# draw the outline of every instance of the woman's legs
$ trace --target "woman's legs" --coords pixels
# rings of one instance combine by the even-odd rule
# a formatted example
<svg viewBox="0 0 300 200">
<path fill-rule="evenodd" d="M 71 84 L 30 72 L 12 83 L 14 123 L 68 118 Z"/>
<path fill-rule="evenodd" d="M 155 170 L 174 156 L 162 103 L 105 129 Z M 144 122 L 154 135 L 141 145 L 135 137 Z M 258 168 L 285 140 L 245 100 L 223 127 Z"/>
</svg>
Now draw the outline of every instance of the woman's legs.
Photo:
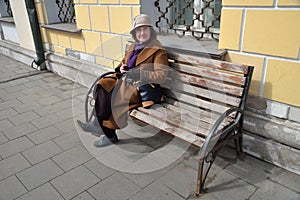
<svg viewBox="0 0 300 200">
<path fill-rule="evenodd" d="M 101 117 L 97 117 L 98 121 L 104 134 L 105 135 L 101 135 L 99 139 L 95 143 L 94 141 L 94 146 L 98 147 L 102 147 L 107 146 L 113 143 L 113 144 L 119 142 L 115 129 L 111 129 L 106 127 L 102 125 L 103 119 Z"/>
<path fill-rule="evenodd" d="M 107 146 L 111 144 L 115 144 L 115 143 L 119 142 L 119 140 L 117 136 L 116 131 L 115 129 L 111 129 L 106 127 L 102 125 L 101 126 L 101 127 L 104 133 L 104 135 L 100 136 L 99 141 L 98 139 L 95 143 L 94 141 L 94 146 L 98 147 L 102 147 Z"/>
<path fill-rule="evenodd" d="M 106 127 L 102 125 L 101 126 L 101 127 L 106 137 L 110 138 L 108 139 L 114 138 L 118 138 L 116 132 L 116 130 L 115 129 L 111 129 Z"/>
</svg>

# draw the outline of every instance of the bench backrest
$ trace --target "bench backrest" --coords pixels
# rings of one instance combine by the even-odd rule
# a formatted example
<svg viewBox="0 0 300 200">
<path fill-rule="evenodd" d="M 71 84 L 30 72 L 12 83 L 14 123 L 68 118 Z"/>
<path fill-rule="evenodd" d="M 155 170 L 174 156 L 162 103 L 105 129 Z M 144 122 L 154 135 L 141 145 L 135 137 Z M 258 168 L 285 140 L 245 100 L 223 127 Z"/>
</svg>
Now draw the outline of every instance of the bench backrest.
<svg viewBox="0 0 300 200">
<path fill-rule="evenodd" d="M 167 97 L 166 101 L 172 105 L 168 106 L 175 111 L 173 112 L 180 112 L 180 118 L 188 118 L 184 126 L 181 119 L 181 127 L 189 131 L 194 131 L 196 135 L 206 137 L 216 119 L 229 108 L 236 107 L 244 110 L 252 75 L 253 67 L 216 60 L 204 58 L 168 51 L 169 63 L 171 68 L 168 79 L 163 86 L 168 89 L 165 93 Z M 222 124 L 225 126 L 230 122 L 230 118 Z M 236 115 L 230 115 L 235 119 Z"/>
<path fill-rule="evenodd" d="M 182 139 L 198 147 L 202 147 L 204 143 L 210 143 L 207 139 L 207 137 L 218 118 L 227 110 L 233 107 L 237 107 L 244 110 L 250 85 L 252 75 L 253 71 L 253 67 L 245 65 L 238 64 L 207 58 L 200 57 L 184 53 L 178 53 L 177 51 L 167 48 L 170 69 L 167 81 L 161 86 L 166 89 L 164 92 L 166 97 L 165 101 L 164 108 L 153 106 L 151 111 L 139 108 L 140 112 L 132 112 L 131 115 L 164 131 Z M 234 119 L 241 116 L 232 113 L 229 118 L 225 119 L 223 123 L 218 128 L 214 139 L 211 134 L 209 140 L 217 140 L 222 135 L 222 131 L 233 123 Z"/>
</svg>

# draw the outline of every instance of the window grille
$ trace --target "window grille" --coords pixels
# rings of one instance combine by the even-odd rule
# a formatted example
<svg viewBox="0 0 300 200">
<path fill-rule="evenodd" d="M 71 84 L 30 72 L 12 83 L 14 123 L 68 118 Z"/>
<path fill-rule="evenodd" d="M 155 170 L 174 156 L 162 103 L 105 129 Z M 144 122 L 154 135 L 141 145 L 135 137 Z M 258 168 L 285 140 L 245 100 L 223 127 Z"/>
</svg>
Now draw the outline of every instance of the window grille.
<svg viewBox="0 0 300 200">
<path fill-rule="evenodd" d="M 7 8 L 7 12 L 10 17 L 14 17 L 13 16 L 10 4 L 9 0 L 4 0 L 4 4 L 5 3 Z"/>
<path fill-rule="evenodd" d="M 219 35 L 220 22 L 221 12 L 221 0 L 157 0 L 153 3 L 159 14 L 156 20 L 155 24 L 158 29 L 159 33 L 166 35 L 170 32 L 174 32 L 181 37 L 185 35 L 191 35 L 199 40 L 203 38 L 212 38 L 218 41 Z"/>
<path fill-rule="evenodd" d="M 74 23 L 76 22 L 75 13 L 74 4 L 73 0 L 56 0 L 56 3 L 59 9 L 58 16 L 60 22 L 65 23 Z"/>
</svg>

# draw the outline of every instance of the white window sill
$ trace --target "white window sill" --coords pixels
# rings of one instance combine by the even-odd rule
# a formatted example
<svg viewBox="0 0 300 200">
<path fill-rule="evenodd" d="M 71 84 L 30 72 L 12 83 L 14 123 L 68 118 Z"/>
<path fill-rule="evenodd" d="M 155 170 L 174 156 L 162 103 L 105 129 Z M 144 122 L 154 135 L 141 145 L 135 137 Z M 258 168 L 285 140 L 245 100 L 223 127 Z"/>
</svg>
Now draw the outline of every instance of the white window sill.
<svg viewBox="0 0 300 200">
<path fill-rule="evenodd" d="M 218 49 L 218 42 L 215 40 L 211 39 L 207 39 L 197 40 L 191 36 L 187 36 L 179 37 L 175 34 L 169 34 L 164 36 L 162 35 L 157 35 L 158 40 L 160 41 L 162 45 L 166 50 L 175 51 L 179 53 L 188 54 L 201 57 L 205 57 L 220 60 L 224 60 L 226 55 L 227 51 L 223 49 Z M 131 37 L 128 41 L 129 43 L 133 43 L 134 42 L 132 38 Z"/>
<path fill-rule="evenodd" d="M 73 23 L 58 23 L 56 24 L 42 25 L 42 27 L 47 29 L 59 31 L 69 33 L 75 34 L 79 34 L 81 33 L 81 29 L 79 29 L 75 26 L 77 25 Z"/>
<path fill-rule="evenodd" d="M 14 24 L 15 22 L 14 23 L 14 18 L 12 17 L 0 17 L 0 22 L 5 22 Z"/>
<path fill-rule="evenodd" d="M 227 52 L 226 50 L 218 49 L 218 43 L 216 40 L 208 39 L 197 40 L 191 36 L 185 36 L 181 37 L 181 38 L 174 34 L 170 34 L 165 36 L 158 35 L 158 39 L 167 50 L 177 51 L 177 52 L 190 54 L 193 55 L 202 57 L 206 57 L 214 59 L 223 60 Z"/>
</svg>

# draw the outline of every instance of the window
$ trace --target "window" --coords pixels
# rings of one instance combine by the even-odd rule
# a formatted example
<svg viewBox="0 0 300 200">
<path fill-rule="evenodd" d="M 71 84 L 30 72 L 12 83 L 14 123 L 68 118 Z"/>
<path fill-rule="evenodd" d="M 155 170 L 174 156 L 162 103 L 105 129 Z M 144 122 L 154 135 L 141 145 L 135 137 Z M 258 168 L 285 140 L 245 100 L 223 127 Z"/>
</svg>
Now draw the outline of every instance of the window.
<svg viewBox="0 0 300 200">
<path fill-rule="evenodd" d="M 163 34 L 167 34 L 173 32 L 180 36 L 191 35 L 197 39 L 208 38 L 212 38 L 218 40 L 219 36 L 220 20 L 221 8 L 222 0 L 141 0 L 141 12 L 149 15 L 155 23 L 154 26 L 158 28 L 159 32 Z"/>
<path fill-rule="evenodd" d="M 74 0 L 44 0 L 45 4 L 48 22 L 48 24 L 41 26 L 47 29 L 49 29 L 71 33 L 79 33 L 82 31 L 76 28 L 76 21 L 74 5 Z"/>
<path fill-rule="evenodd" d="M 74 4 L 73 0 L 45 0 L 45 5 L 47 13 L 48 20 L 48 24 L 63 23 L 74 23 L 76 22 L 75 15 Z"/>
<path fill-rule="evenodd" d="M 13 17 L 12 11 L 11 9 L 9 0 L 3 0 L 5 1 L 0 1 L 0 17 Z"/>
<path fill-rule="evenodd" d="M 75 15 L 74 4 L 73 0 L 56 0 L 56 3 L 59 9 L 58 16 L 58 17 L 62 23 L 75 23 L 76 19 L 75 20 Z"/>
</svg>

